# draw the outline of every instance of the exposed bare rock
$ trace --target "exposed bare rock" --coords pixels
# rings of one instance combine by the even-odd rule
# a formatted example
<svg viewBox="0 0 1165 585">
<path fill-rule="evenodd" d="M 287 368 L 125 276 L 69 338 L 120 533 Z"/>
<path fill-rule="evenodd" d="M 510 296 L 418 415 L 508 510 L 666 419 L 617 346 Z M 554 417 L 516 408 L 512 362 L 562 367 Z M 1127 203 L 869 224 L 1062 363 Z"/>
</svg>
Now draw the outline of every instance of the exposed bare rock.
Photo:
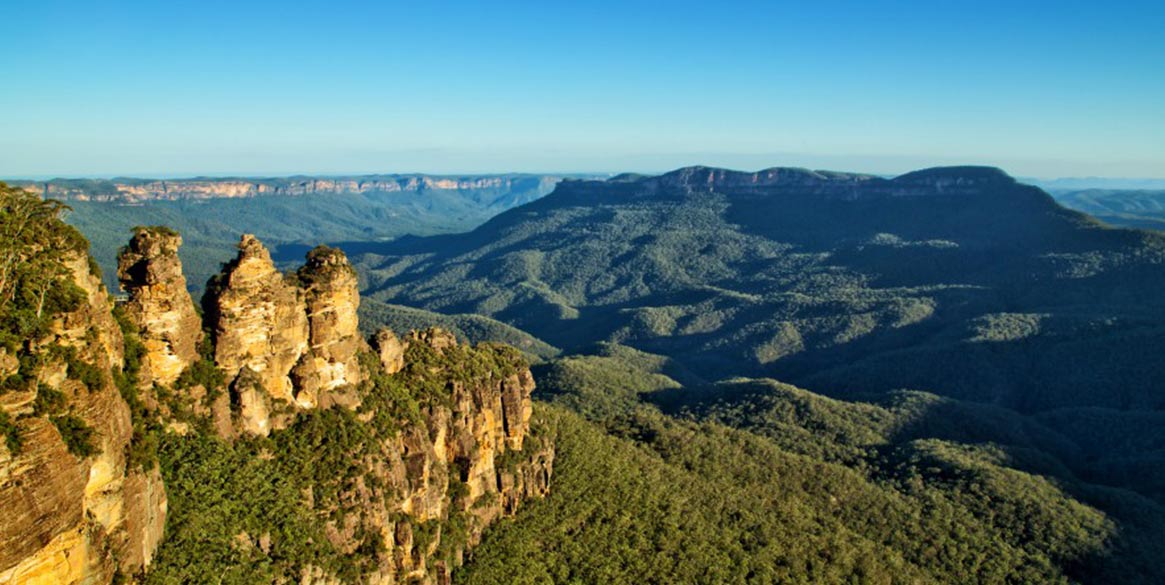
<svg viewBox="0 0 1165 585">
<path fill-rule="evenodd" d="M 31 398 L 48 391 L 58 397 L 60 413 L 80 422 L 88 436 L 89 454 L 70 452 L 60 431 L 46 415 L 28 411 L 22 399 L 4 402 L 5 412 L 26 414 L 20 422 L 22 446 L 16 454 L 0 445 L 0 537 L 0 583 L 107 583 L 116 571 L 115 559 L 121 559 L 121 568 L 134 573 L 148 563 L 157 544 L 166 508 L 166 494 L 156 471 L 134 480 L 137 471 L 127 471 L 126 455 L 132 434 L 129 408 L 113 384 L 111 368 L 123 366 L 123 338 L 112 316 L 112 303 L 84 254 L 76 253 L 63 260 L 73 282 L 84 295 L 79 307 L 56 317 L 47 336 L 30 345 L 41 357 Z M 144 489 L 151 494 L 147 499 L 139 497 Z"/>
<path fill-rule="evenodd" d="M 405 364 L 404 357 L 405 351 L 408 347 L 407 342 L 402 342 L 391 329 L 383 328 L 378 330 L 373 339 L 373 344 L 383 368 L 387 374 L 394 374 L 402 370 Z"/>
<path fill-rule="evenodd" d="M 67 547 L 56 541 L 60 536 L 84 529 L 84 509 L 82 501 L 88 470 L 86 465 L 69 454 L 55 427 L 45 418 L 32 418 L 25 421 L 22 436 L 24 447 L 19 455 L 14 457 L 0 441 L 0 508 L 4 513 L 0 518 L 0 583 L 13 582 L 22 575 L 38 573 L 58 574 L 67 579 L 67 575 L 48 570 L 55 562 L 51 558 L 72 549 L 77 556 L 86 553 L 84 539 L 70 539 Z"/>
<path fill-rule="evenodd" d="M 268 391 L 263 387 L 263 380 L 259 374 L 249 367 L 245 367 L 236 378 L 232 385 L 232 396 L 235 402 L 236 422 L 233 427 L 239 432 L 265 436 L 271 431 L 272 398 Z"/>
<path fill-rule="evenodd" d="M 523 369 L 502 381 L 500 394 L 502 419 L 505 439 L 508 448 L 521 451 L 524 437 L 529 433 L 529 422 L 533 408 L 531 394 L 535 386 L 533 377 L 529 369 Z"/>
<path fill-rule="evenodd" d="M 363 378 L 358 361 L 358 353 L 369 349 L 359 331 L 357 315 L 359 300 L 357 276 L 343 252 L 337 249 L 321 246 L 312 250 L 307 257 L 307 263 L 296 272 L 304 292 L 309 330 L 308 349 L 292 372 L 296 403 L 305 408 L 335 404 L 354 406 L 356 402 L 355 389 Z"/>
<path fill-rule="evenodd" d="M 189 295 L 178 252 L 182 239 L 178 234 L 166 228 L 140 228 L 119 255 L 118 276 L 122 286 L 130 297 L 124 308 L 130 319 L 139 329 L 141 339 L 145 347 L 139 379 L 142 387 L 149 388 L 155 383 L 172 384 L 186 368 L 198 358 L 197 346 L 202 336 L 201 320 Z"/>
<path fill-rule="evenodd" d="M 106 369 L 113 366 L 121 367 L 124 362 L 124 340 L 120 329 L 112 315 L 113 303 L 99 277 L 91 271 L 88 257 L 81 252 L 68 256 L 64 262 L 73 282 L 84 292 L 85 300 L 78 309 L 59 316 L 53 324 L 53 337 L 44 343 L 56 343 L 77 348 L 88 354 L 99 369 Z"/>
<path fill-rule="evenodd" d="M 83 523 L 57 534 L 34 555 L 23 558 L 18 564 L 0 572 L 0 584 L 45 585 L 102 583 L 112 580 L 113 572 L 112 560 L 99 547 L 100 536 L 91 525 Z"/>
<path fill-rule="evenodd" d="M 419 342 L 429 346 L 439 353 L 450 347 L 456 347 L 458 343 L 454 334 L 439 327 L 433 327 L 426 330 L 410 332 L 409 338 L 413 341 Z"/>
<path fill-rule="evenodd" d="M 124 573 L 133 574 L 137 568 L 149 565 L 155 551 L 162 540 L 168 504 L 162 476 L 156 467 L 147 472 L 136 470 L 126 478 L 124 490 L 125 498 L 125 528 L 126 540 L 120 560 L 120 568 Z"/>
<path fill-rule="evenodd" d="M 449 561 L 457 563 L 463 548 L 476 545 L 486 527 L 502 516 L 515 513 L 522 501 L 547 494 L 554 455 L 552 442 L 529 441 L 532 412 L 530 396 L 535 384 L 527 366 L 516 351 L 487 344 L 476 347 L 457 345 L 451 335 L 438 329 L 410 333 L 412 342 L 403 360 L 429 363 L 429 367 L 410 370 L 409 384 L 444 386 L 449 396 L 426 404 L 420 414 L 420 424 L 406 424 L 383 446 L 382 457 L 367 462 L 386 489 L 379 493 L 359 487 L 340 498 L 355 503 L 353 515 L 342 515 L 348 525 L 331 524 L 330 540 L 343 551 L 358 545 L 357 535 L 371 531 L 382 535 L 392 554 L 369 579 L 392 583 L 407 579 L 423 583 L 441 583 L 449 576 Z M 445 535 L 429 533 L 422 549 L 416 538 L 419 525 L 431 531 L 433 524 L 458 514 L 467 519 L 466 533 L 453 558 L 436 556 L 437 545 Z M 475 371 L 470 364 L 493 364 Z M 396 338 L 378 334 L 381 340 Z"/>
<path fill-rule="evenodd" d="M 362 583 L 444 583 L 490 523 L 547 492 L 555 451 L 531 423 L 533 379 L 521 353 L 501 345 L 460 345 L 451 333 L 435 328 L 409 334 L 404 342 L 387 329 L 374 337 L 376 355 L 359 333 L 357 278 L 342 252 L 316 248 L 294 278 L 277 272 L 266 249 L 253 237 L 243 236 L 238 256 L 212 286 L 208 302 L 217 365 L 226 378 L 197 360 L 199 320 L 187 293 L 176 253 L 181 239 L 163 230 L 141 230 L 122 254 L 119 275 L 131 296 L 127 309 L 148 349 L 141 373 L 151 384 L 172 384 L 184 368 L 192 367 L 199 383 L 183 385 L 183 420 L 162 421 L 162 427 L 181 434 L 214 432 L 223 437 L 299 432 L 291 423 L 306 411 L 336 407 L 360 410 L 317 413 L 351 425 L 362 442 L 318 447 L 350 449 L 359 463 L 333 484 L 317 478 L 302 486 L 303 507 L 318 514 L 327 543 L 343 555 L 363 555 Z M 117 574 L 132 575 L 149 566 L 163 537 L 169 502 L 159 467 L 131 459 L 135 422 L 113 379 L 124 361 L 122 332 L 113 318 L 111 301 L 82 254 L 65 260 L 84 302 L 55 318 L 49 335 L 31 344 L 40 354 L 35 379 L 0 395 L 0 409 L 18 424 L 22 446 L 16 453 L 0 442 L 0 583 L 109 583 Z M 261 529 L 240 534 L 230 544 L 255 556 L 275 554 L 281 536 Z M 78 420 L 88 434 L 79 449 L 77 436 L 40 410 L 47 404 Z M 340 583 L 340 579 L 321 566 L 295 566 L 303 583 Z M 18 371 L 20 363 L 0 351 L 0 375 Z M 134 416 L 161 416 L 162 409 L 152 412 L 135 407 Z M 288 456 L 273 449 L 260 457 Z"/>
<path fill-rule="evenodd" d="M 309 254 L 307 263 L 291 279 L 277 272 L 268 252 L 254 236 L 244 235 L 239 246 L 239 255 L 217 278 L 208 293 L 209 317 L 215 336 L 215 362 L 226 374 L 242 432 L 265 434 L 282 423 L 271 419 L 272 413 L 289 409 L 307 409 L 337 405 L 353 407 L 359 404 L 358 386 L 364 378 L 357 356 L 370 348 L 358 331 L 359 292 L 356 274 L 341 251 L 320 246 Z"/>
<path fill-rule="evenodd" d="M 112 181 L 96 181 L 102 188 L 92 189 L 90 184 L 80 185 L 73 182 L 57 180 L 39 183 L 16 180 L 15 184 L 48 198 L 71 201 L 140 202 L 146 201 L 229 198 L 247 198 L 265 196 L 300 196 L 318 194 L 356 194 L 378 192 L 388 193 L 495 189 L 508 190 L 516 188 L 515 183 L 530 179 L 521 177 L 487 176 L 457 178 L 419 175 L 375 175 L 356 177 L 303 177 L 263 179 L 256 180 L 224 178 L 220 179 L 190 179 L 168 180 L 132 179 Z M 545 176 L 538 179 L 540 191 L 547 192 L 560 177 Z"/>
<path fill-rule="evenodd" d="M 230 396 L 224 392 L 219 394 L 209 405 L 211 421 L 216 434 L 220 437 L 231 441 L 236 435 L 236 431 L 232 422 L 232 414 L 231 409 Z"/>
<path fill-rule="evenodd" d="M 247 368 L 256 375 L 259 387 L 272 399 L 290 402 L 295 398 L 290 372 L 308 348 L 308 321 L 302 292 L 275 269 L 269 253 L 254 236 L 244 234 L 239 245 L 239 254 L 208 289 L 209 312 L 215 344 L 215 363 L 224 371 L 233 389 L 241 370 Z M 269 421 L 257 419 L 244 423 L 247 428 L 269 428 Z M 250 409 L 248 416 L 262 416 L 262 409 Z"/>
</svg>

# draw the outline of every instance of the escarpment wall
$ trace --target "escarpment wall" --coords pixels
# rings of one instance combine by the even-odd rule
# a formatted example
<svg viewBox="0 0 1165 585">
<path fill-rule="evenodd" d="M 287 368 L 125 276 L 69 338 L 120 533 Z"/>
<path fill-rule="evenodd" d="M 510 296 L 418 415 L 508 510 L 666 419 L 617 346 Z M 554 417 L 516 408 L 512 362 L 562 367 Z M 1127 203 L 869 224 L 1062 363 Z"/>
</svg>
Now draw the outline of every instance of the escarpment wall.
<svg viewBox="0 0 1165 585">
<path fill-rule="evenodd" d="M 330 177 L 294 177 L 279 179 L 190 179 L 168 180 L 131 179 L 121 180 L 84 180 L 80 181 L 56 180 L 45 182 L 18 181 L 14 183 L 43 197 L 67 201 L 91 201 L 133 203 L 175 200 L 260 197 L 384 193 L 417 193 L 431 191 L 507 190 L 518 188 L 536 188 L 546 192 L 561 178 L 556 176 L 496 176 L 452 177 L 413 175 L 400 176 Z"/>
<path fill-rule="evenodd" d="M 524 500 L 548 494 L 554 456 L 553 441 L 532 417 L 533 376 L 517 350 L 488 344 L 470 347 L 438 328 L 401 335 L 382 329 L 369 344 L 358 331 L 358 278 L 342 252 L 320 246 L 297 273 L 280 274 L 260 241 L 244 235 L 237 256 L 211 284 L 201 316 L 187 292 L 178 253 L 182 238 L 165 228 L 139 228 L 120 256 L 118 276 L 128 298 L 117 309 L 83 253 L 70 255 L 65 263 L 82 302 L 53 321 L 49 334 L 31 342 L 20 360 L 0 348 L 0 379 L 23 379 L 30 351 L 37 356 L 34 376 L 17 388 L 0 390 L 0 408 L 14 427 L 21 446 L 13 451 L 0 439 L 0 583 L 100 583 L 147 574 L 166 537 L 167 509 L 182 492 L 167 494 L 154 446 L 169 437 L 203 433 L 235 445 L 266 435 L 278 446 L 281 433 L 299 433 L 298 421 L 328 409 L 339 408 L 367 439 L 349 456 L 359 461 L 360 476 L 322 479 L 335 485 L 304 485 L 302 507 L 317 515 L 328 545 L 343 555 L 364 557 L 358 577 L 309 564 L 295 567 L 301 583 L 443 583 L 492 521 L 515 512 Z M 237 534 L 237 545 L 264 551 L 277 536 L 261 530 Z M 246 506 L 248 493 L 227 494 Z"/>
<path fill-rule="evenodd" d="M 132 438 L 131 410 L 114 385 L 112 373 L 124 365 L 122 332 L 111 314 L 112 302 L 82 252 L 65 256 L 66 279 L 61 285 L 76 286 L 80 294 L 79 306 L 56 317 L 45 336 L 25 342 L 23 364 L 1 372 L 4 378 L 23 380 L 0 394 L 0 409 L 16 430 L 17 448 L 0 440 L 0 583 L 108 583 L 118 571 L 129 575 L 147 567 L 162 536 L 167 507 L 166 493 L 156 466 L 143 467 L 131 464 L 127 456 Z"/>
</svg>

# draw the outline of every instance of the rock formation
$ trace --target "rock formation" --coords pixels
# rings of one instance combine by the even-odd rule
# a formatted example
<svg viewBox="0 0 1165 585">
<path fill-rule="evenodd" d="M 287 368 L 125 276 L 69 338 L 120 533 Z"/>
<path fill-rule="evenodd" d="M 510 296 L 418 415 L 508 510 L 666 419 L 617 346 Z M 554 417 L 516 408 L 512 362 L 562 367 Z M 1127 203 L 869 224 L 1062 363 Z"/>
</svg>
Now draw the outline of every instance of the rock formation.
<svg viewBox="0 0 1165 585">
<path fill-rule="evenodd" d="M 355 398 L 343 389 L 353 389 L 361 382 L 362 377 L 357 358 L 358 352 L 367 350 L 367 345 L 358 330 L 357 310 L 359 303 L 358 285 L 356 273 L 342 251 L 321 246 L 308 253 L 307 262 L 297 273 L 304 291 L 309 329 L 308 350 L 300 359 L 291 374 L 298 404 L 305 407 L 316 406 L 326 407 L 335 402 L 353 403 Z"/>
<path fill-rule="evenodd" d="M 286 407 L 303 409 L 343 404 L 354 406 L 358 400 L 354 391 L 363 378 L 357 356 L 369 348 L 358 330 L 357 310 L 359 305 L 358 280 L 342 251 L 321 247 L 310 251 L 307 263 L 292 277 L 277 272 L 269 253 L 255 237 L 247 234 L 240 240 L 238 257 L 227 266 L 208 291 L 208 318 L 215 337 L 215 364 L 224 371 L 239 409 L 241 431 L 264 435 L 285 420 L 272 415 Z"/>
<path fill-rule="evenodd" d="M 401 341 L 390 329 L 382 328 L 375 335 L 373 339 L 373 345 L 377 352 L 381 365 L 387 374 L 395 374 L 404 368 L 404 353 L 408 346 L 407 343 Z"/>
<path fill-rule="evenodd" d="M 355 464 L 339 466 L 345 476 L 316 478 L 289 493 L 302 502 L 286 502 L 318 516 L 326 546 L 346 557 L 360 558 L 356 583 L 442 583 L 491 522 L 548 491 L 554 455 L 553 444 L 532 420 L 533 377 L 520 353 L 503 345 L 460 345 L 454 336 L 436 328 L 399 337 L 385 328 L 374 337 L 375 352 L 359 333 L 357 276 L 341 251 L 321 247 L 312 251 L 300 271 L 286 276 L 276 270 L 266 249 L 252 235 L 241 238 L 238 256 L 211 285 L 206 302 L 206 324 L 212 332 L 213 363 L 198 355 L 202 323 L 187 293 L 177 253 L 181 237 L 163 228 L 141 228 L 120 256 L 119 277 L 129 295 L 124 307 L 128 323 L 115 321 L 113 304 L 81 251 L 66 257 L 69 287 L 76 285 L 77 305 L 57 315 L 47 334 L 16 351 L 0 347 L 0 569 L 0 583 L 101 583 L 147 571 L 162 540 L 169 500 L 151 445 L 167 432 L 217 434 L 230 442 L 246 435 L 301 432 L 296 421 L 335 421 L 360 439 L 350 445 L 319 442 L 314 447 Z M 264 555 L 283 536 L 260 530 L 236 534 L 235 545 Z M 302 583 L 353 582 L 325 566 L 292 565 Z M 260 458 L 293 457 L 288 451 L 267 451 L 286 435 L 272 435 Z M 143 347 L 139 368 L 124 356 L 139 340 Z M 246 505 L 248 493 L 224 494 Z M 169 497 L 191 504 L 177 487 Z"/>
<path fill-rule="evenodd" d="M 239 245 L 239 254 L 216 279 L 207 292 L 208 315 L 214 336 L 216 365 L 224 371 L 243 413 L 243 427 L 249 432 L 266 435 L 270 428 L 271 400 L 294 403 L 296 394 L 289 374 L 307 350 L 309 330 L 305 304 L 302 291 L 276 270 L 269 253 L 254 236 L 244 234 Z"/>
<path fill-rule="evenodd" d="M 75 253 L 67 257 L 68 281 L 83 293 L 78 307 L 55 318 L 46 337 L 30 341 L 27 355 L 38 355 L 36 374 L 23 389 L 0 392 L 0 409 L 8 420 L 17 420 L 19 448 L 13 451 L 0 440 L 0 564 L 0 583 L 100 583 L 110 581 L 118 570 L 132 574 L 148 564 L 161 537 L 167 506 L 166 493 L 156 466 L 145 470 L 126 461 L 132 430 L 129 408 L 114 386 L 111 371 L 123 367 L 123 335 L 111 315 L 112 303 L 83 253 Z M 85 438 L 89 453 L 76 453 L 78 437 Z"/>
<path fill-rule="evenodd" d="M 447 397 L 424 406 L 419 417 L 423 424 L 405 425 L 367 461 L 385 487 L 381 490 L 353 489 L 339 496 L 339 501 L 348 502 L 344 522 L 328 522 L 329 539 L 341 550 L 352 550 L 361 541 L 353 536 L 364 533 L 381 533 L 389 553 L 368 576 L 370 582 L 446 582 L 450 560 L 434 554 L 442 534 L 422 545 L 414 533 L 420 528 L 456 516 L 464 518 L 466 533 L 454 548 L 456 557 L 480 540 L 484 528 L 501 516 L 514 513 L 522 500 L 547 494 L 555 451 L 550 443 L 523 446 L 523 438 L 529 435 L 534 380 L 516 352 L 505 348 L 485 346 L 474 348 L 458 345 L 453 336 L 436 328 L 413 334 L 404 360 L 424 364 L 410 381 L 446 388 Z M 502 368 L 499 374 L 481 372 L 467 377 L 462 368 L 470 362 L 491 362 Z M 521 459 L 506 456 L 522 449 Z"/>
<path fill-rule="evenodd" d="M 375 175 L 358 177 L 299 177 L 252 180 L 238 179 L 190 179 L 168 180 L 130 179 L 109 181 L 98 180 L 81 183 L 67 180 L 57 180 L 44 182 L 18 181 L 14 183 L 43 197 L 69 201 L 131 202 L 225 198 L 245 198 L 267 196 L 300 196 L 316 194 L 350 194 L 477 190 L 510 190 L 518 187 L 516 183 L 529 183 L 535 180 L 541 192 L 548 192 L 561 177 L 499 176 L 451 177 L 416 175 Z"/>
<path fill-rule="evenodd" d="M 201 320 L 189 295 L 177 251 L 183 241 L 178 234 L 165 228 L 138 228 L 129 243 L 119 254 L 118 277 L 129 298 L 124 306 L 127 316 L 140 330 L 141 341 L 145 347 L 139 377 L 142 387 L 149 388 L 155 383 L 172 385 L 185 369 L 198 359 L 197 346 L 202 337 Z"/>
</svg>

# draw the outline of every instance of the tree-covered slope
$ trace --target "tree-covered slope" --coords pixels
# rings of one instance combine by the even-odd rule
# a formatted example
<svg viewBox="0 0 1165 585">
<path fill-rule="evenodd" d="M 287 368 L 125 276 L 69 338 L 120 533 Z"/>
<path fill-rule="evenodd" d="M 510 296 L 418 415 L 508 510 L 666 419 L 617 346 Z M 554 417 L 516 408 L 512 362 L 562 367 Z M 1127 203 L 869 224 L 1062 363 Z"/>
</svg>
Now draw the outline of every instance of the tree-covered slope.
<svg viewBox="0 0 1165 585">
<path fill-rule="evenodd" d="M 1165 190 L 1135 189 L 1085 189 L 1052 191 L 1053 196 L 1064 206 L 1090 214 L 1111 224 L 1121 226 L 1165 230 Z"/>
<path fill-rule="evenodd" d="M 473 314 L 460 314 L 449 315 L 396 305 L 390 305 L 365 299 L 359 308 L 361 331 L 370 336 L 381 328 L 386 327 L 395 331 L 412 331 L 437 326 L 472 344 L 483 342 L 505 343 L 518 349 L 534 361 L 539 361 L 559 354 L 560 350 L 519 329 L 484 316 Z"/>
<path fill-rule="evenodd" d="M 1082 448 L 1041 422 L 1002 409 L 913 392 L 869 402 L 837 401 L 770 380 L 738 379 L 709 387 L 686 387 L 663 372 L 684 375 L 670 360 L 607 344 L 592 353 L 562 358 L 542 367 L 538 375 L 551 416 L 557 417 L 555 481 L 551 495 L 493 528 L 457 577 L 462 583 L 679 582 L 736 583 L 1004 583 L 1106 582 L 1147 583 L 1160 581 L 1165 512 L 1159 504 L 1128 491 L 1089 483 L 1074 474 Z"/>
<path fill-rule="evenodd" d="M 734 375 L 771 376 L 834 395 L 912 388 L 1030 411 L 1072 406 L 1156 408 L 1165 404 L 1157 382 L 1165 376 L 1165 363 L 1156 350 L 1165 338 L 1165 300 L 1158 294 L 1165 282 L 1165 237 L 1154 232 L 1114 229 L 1059 205 L 1044 191 L 1018 183 L 997 169 L 974 167 L 931 169 L 893 178 L 787 169 L 745 173 L 695 167 L 656 177 L 625 176 L 606 181 L 565 181 L 548 197 L 502 214 L 470 233 L 386 243 L 357 261 L 366 273 L 369 296 L 381 301 L 442 312 L 480 314 L 514 325 L 567 352 L 600 341 L 613 341 L 674 358 L 708 380 Z"/>
</svg>

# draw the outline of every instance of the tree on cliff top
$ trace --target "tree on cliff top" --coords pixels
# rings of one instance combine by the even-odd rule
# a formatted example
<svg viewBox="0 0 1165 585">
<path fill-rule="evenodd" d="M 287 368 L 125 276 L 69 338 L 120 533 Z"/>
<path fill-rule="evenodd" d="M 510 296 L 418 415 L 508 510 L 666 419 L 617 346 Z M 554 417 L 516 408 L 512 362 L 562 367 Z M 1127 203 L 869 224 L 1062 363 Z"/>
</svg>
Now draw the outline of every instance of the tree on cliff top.
<svg viewBox="0 0 1165 585">
<path fill-rule="evenodd" d="M 76 305 L 79 291 L 75 287 L 67 285 L 65 259 L 68 254 L 86 250 L 87 243 L 81 234 L 61 221 L 61 214 L 69 208 L 59 201 L 42 199 L 27 191 L 0 183 L 0 343 L 13 351 L 21 341 L 36 337 L 52 315 Z"/>
</svg>

